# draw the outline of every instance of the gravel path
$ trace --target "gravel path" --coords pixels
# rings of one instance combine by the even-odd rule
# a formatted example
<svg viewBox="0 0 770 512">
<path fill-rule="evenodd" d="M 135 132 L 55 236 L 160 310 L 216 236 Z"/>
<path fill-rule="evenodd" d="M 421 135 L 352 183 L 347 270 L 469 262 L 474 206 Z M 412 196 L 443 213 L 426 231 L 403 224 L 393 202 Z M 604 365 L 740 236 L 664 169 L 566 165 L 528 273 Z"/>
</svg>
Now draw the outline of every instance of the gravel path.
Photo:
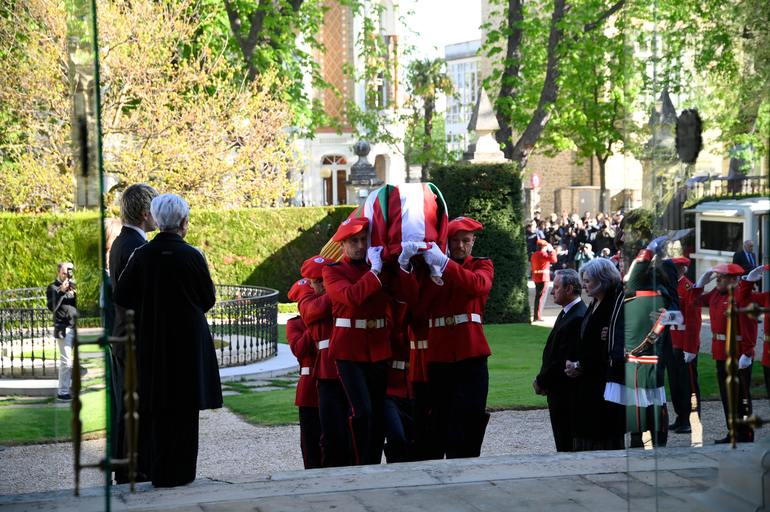
<svg viewBox="0 0 770 512">
<path fill-rule="evenodd" d="M 238 474 L 259 474 L 302 469 L 298 426 L 270 427 L 250 425 L 226 409 L 201 412 L 200 447 L 198 461 L 198 477 L 213 477 Z M 0 495 L 67 489 L 75 487 L 72 472 L 72 443 L 53 444 L 9 447 L 0 453 Z M 547 409 L 525 411 L 505 411 L 493 413 L 482 450 L 482 457 L 502 455 L 554 453 L 554 448 Z M 703 402 L 703 439 L 706 445 L 726 434 L 721 402 Z M 104 439 L 85 441 L 82 461 L 89 462 L 97 460 L 104 451 Z M 89 469 L 82 472 L 81 487 L 91 487 L 104 485 L 104 478 L 100 471 Z M 693 436 L 670 434 L 668 446 L 691 446 Z M 757 416 L 770 417 L 770 406 L 767 399 L 755 400 L 754 409 Z M 756 439 L 764 439 L 768 429 L 756 429 Z"/>
</svg>

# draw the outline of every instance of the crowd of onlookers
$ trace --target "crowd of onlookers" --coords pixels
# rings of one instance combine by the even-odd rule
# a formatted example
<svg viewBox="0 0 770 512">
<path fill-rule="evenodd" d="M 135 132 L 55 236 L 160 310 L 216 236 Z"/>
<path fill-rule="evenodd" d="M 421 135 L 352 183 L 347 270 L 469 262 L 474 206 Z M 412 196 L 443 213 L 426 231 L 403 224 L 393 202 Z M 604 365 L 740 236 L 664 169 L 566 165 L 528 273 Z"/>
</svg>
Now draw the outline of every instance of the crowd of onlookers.
<svg viewBox="0 0 770 512">
<path fill-rule="evenodd" d="M 528 260 L 538 249 L 538 240 L 544 240 L 552 246 L 557 255 L 557 262 L 551 265 L 551 274 L 557 270 L 568 268 L 578 270 L 587 262 L 597 257 L 612 258 L 617 252 L 614 242 L 615 234 L 624 215 L 621 210 L 608 214 L 600 212 L 594 216 L 587 210 L 581 218 L 577 213 L 569 214 L 563 209 L 561 216 L 552 212 L 548 218 L 542 218 L 539 211 L 534 211 L 534 217 L 525 220 Z"/>
</svg>

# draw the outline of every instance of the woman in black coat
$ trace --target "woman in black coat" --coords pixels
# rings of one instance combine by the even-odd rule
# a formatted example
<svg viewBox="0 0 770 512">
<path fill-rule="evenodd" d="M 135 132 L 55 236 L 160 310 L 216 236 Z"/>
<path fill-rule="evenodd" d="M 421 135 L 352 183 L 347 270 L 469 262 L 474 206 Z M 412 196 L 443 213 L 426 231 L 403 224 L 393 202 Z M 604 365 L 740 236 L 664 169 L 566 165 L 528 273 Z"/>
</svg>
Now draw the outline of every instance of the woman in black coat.
<svg viewBox="0 0 770 512">
<path fill-rule="evenodd" d="M 150 242 L 134 250 L 114 290 L 114 300 L 119 306 L 136 311 L 137 337 L 137 350 L 140 420 L 151 422 L 151 439 L 139 439 L 140 443 L 150 442 L 152 484 L 157 487 L 169 487 L 187 484 L 195 480 L 197 463 L 199 410 L 222 408 L 222 394 L 215 349 L 205 314 L 215 303 L 215 289 L 203 252 L 183 241 L 188 229 L 189 208 L 181 197 L 171 194 L 162 194 L 151 202 L 151 213 L 161 232 Z"/>
<path fill-rule="evenodd" d="M 565 373 L 571 378 L 570 389 L 573 406 L 573 451 L 624 449 L 625 413 L 623 406 L 604 400 L 605 390 L 612 368 L 611 332 L 617 299 L 623 300 L 620 286 L 621 275 L 609 260 L 600 258 L 589 261 L 581 270 L 583 288 L 587 295 L 593 299 L 582 322 L 579 341 L 575 345 L 566 365 Z"/>
</svg>

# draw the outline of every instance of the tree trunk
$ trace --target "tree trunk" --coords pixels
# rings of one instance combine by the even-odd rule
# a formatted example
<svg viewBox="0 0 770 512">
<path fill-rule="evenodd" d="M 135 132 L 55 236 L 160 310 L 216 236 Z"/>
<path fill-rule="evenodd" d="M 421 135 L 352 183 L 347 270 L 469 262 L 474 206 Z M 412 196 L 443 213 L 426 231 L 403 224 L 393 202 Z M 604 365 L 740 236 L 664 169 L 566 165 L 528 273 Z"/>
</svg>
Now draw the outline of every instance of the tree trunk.
<svg viewBox="0 0 770 512">
<path fill-rule="evenodd" d="M 423 146 L 423 152 L 424 162 L 422 166 L 422 182 L 429 182 L 429 171 L 430 159 L 429 154 L 432 147 L 432 127 L 433 115 L 435 107 L 435 99 L 425 99 L 425 113 L 424 124 L 425 140 Z"/>
<path fill-rule="evenodd" d="M 511 63 L 504 68 L 502 77 L 499 98 L 510 98 L 512 103 L 514 102 L 518 91 L 514 88 L 513 83 L 520 75 L 521 47 L 523 36 L 523 15 L 522 0 L 510 0 L 508 14 L 508 27 L 512 28 L 507 40 L 506 62 Z M 504 106 L 504 102 L 498 102 L 497 117 L 500 128 L 496 133 L 496 139 L 500 144 L 504 144 L 503 152 L 506 158 L 511 158 L 513 152 L 512 129 L 511 119 L 506 112 L 509 107 Z"/>
<path fill-rule="evenodd" d="M 548 59 L 545 79 L 537 109 L 524 132 L 514 147 L 510 158 L 519 165 L 520 171 L 525 169 L 532 151 L 539 138 L 550 119 L 551 113 L 547 109 L 548 105 L 555 102 L 558 97 L 560 87 L 557 82 L 561 72 L 559 68 L 562 56 L 558 48 L 562 42 L 564 34 L 560 25 L 571 9 L 571 5 L 565 5 L 566 0 L 555 0 L 548 45 Z"/>
<path fill-rule="evenodd" d="M 606 163 L 610 154 L 608 153 L 602 158 L 597 152 L 596 156 L 599 163 L 600 179 L 600 190 L 599 207 L 599 211 L 605 212 L 606 208 L 605 200 L 606 192 Z"/>
</svg>

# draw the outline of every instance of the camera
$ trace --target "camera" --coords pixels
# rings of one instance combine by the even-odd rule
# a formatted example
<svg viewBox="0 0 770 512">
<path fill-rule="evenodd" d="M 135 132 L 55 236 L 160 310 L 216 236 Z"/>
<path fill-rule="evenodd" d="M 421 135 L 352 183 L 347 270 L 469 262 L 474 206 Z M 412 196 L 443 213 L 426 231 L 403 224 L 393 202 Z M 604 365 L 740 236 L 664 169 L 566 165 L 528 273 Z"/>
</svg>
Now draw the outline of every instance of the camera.
<svg viewBox="0 0 770 512">
<path fill-rule="evenodd" d="M 67 269 L 67 273 L 68 281 L 70 289 L 75 290 L 76 288 L 77 283 L 76 282 L 73 278 L 73 269 L 74 268 L 70 267 Z"/>
<path fill-rule="evenodd" d="M 580 243 L 578 249 L 579 252 L 584 252 L 585 250 L 585 243 Z"/>
</svg>

